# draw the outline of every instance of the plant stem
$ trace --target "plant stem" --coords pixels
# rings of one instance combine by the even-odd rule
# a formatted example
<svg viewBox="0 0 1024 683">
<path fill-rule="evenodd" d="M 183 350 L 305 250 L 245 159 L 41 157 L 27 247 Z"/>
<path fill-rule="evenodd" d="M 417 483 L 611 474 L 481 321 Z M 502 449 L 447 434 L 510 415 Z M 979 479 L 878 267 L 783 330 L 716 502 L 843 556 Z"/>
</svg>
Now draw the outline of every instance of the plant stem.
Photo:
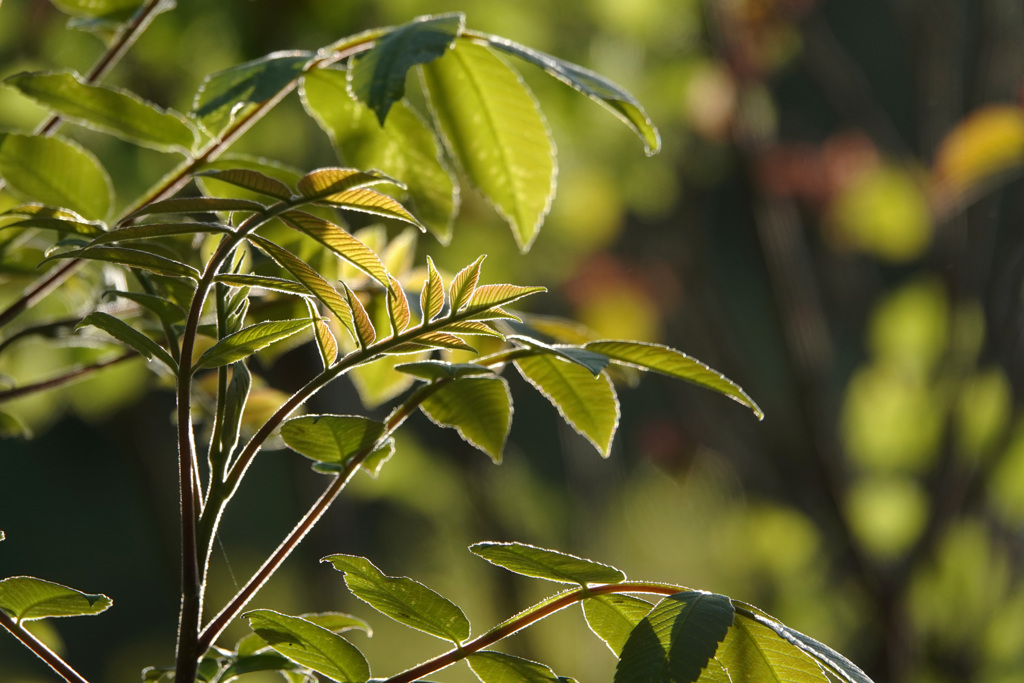
<svg viewBox="0 0 1024 683">
<path fill-rule="evenodd" d="M 131 351 L 123 355 L 87 366 L 74 368 L 62 375 L 31 384 L 0 392 L 0 404 L 37 392 L 57 387 L 83 378 L 87 375 L 99 370 L 140 356 L 137 352 Z"/>
<path fill-rule="evenodd" d="M 0 625 L 6 629 L 26 647 L 42 660 L 67 682 L 72 683 L 89 683 L 86 679 L 69 665 L 56 653 L 29 631 L 7 614 L 4 610 L 0 609 Z"/>
</svg>

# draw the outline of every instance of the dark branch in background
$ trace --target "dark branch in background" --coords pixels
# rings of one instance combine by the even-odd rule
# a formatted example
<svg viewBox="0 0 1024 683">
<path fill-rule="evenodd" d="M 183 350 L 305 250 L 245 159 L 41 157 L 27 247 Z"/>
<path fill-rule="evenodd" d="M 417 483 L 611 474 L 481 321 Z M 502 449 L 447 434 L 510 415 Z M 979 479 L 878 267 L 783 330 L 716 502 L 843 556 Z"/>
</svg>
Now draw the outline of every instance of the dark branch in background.
<svg viewBox="0 0 1024 683">
<path fill-rule="evenodd" d="M 140 356 L 137 352 L 131 351 L 121 356 L 99 362 L 95 364 L 71 369 L 64 374 L 50 379 L 4 391 L 0 391 L 0 403 L 2 403 L 37 392 L 54 388 L 82 379 L 99 370 Z"/>
</svg>

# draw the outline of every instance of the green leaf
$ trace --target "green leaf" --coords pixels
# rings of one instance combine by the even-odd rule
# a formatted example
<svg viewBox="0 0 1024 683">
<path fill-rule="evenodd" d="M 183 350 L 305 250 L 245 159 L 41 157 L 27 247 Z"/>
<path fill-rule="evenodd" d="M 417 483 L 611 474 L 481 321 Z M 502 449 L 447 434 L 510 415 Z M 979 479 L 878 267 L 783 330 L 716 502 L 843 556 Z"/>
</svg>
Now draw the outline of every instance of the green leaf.
<svg viewBox="0 0 1024 683">
<path fill-rule="evenodd" d="M 222 273 L 216 277 L 214 281 L 238 287 L 256 287 L 284 293 L 309 296 L 310 292 L 302 283 L 289 279 L 258 275 Z"/>
<path fill-rule="evenodd" d="M 470 546 L 470 551 L 493 564 L 518 574 L 562 583 L 579 584 L 584 587 L 588 584 L 611 584 L 623 582 L 626 577 L 620 570 L 607 565 L 558 551 L 546 549 L 520 543 L 481 542 Z"/>
<path fill-rule="evenodd" d="M 462 312 L 467 313 L 478 313 L 504 305 L 533 294 L 547 291 L 545 287 L 537 286 L 522 286 L 507 284 L 479 285 L 470 298 L 469 302 Z"/>
<path fill-rule="evenodd" d="M 507 335 L 508 339 L 524 343 L 526 346 L 545 350 L 552 354 L 570 362 L 575 363 L 586 369 L 596 378 L 609 364 L 609 358 L 605 355 L 576 346 L 564 345 L 549 345 L 531 337 L 520 335 Z"/>
<path fill-rule="evenodd" d="M 142 4 L 142 0 L 51 0 L 52 4 L 61 11 L 74 17 L 93 18 L 106 18 L 125 19 L 138 7 Z"/>
<path fill-rule="evenodd" d="M 180 306 L 164 298 L 158 296 L 137 292 L 114 290 L 107 290 L 103 294 L 133 301 L 153 313 L 164 323 L 168 325 L 175 325 L 185 321 L 186 313 Z"/>
<path fill-rule="evenodd" d="M 88 244 L 87 248 L 100 245 L 125 241 L 152 239 L 175 236 L 201 233 L 218 234 L 225 234 L 231 232 L 230 227 L 217 223 L 193 222 L 182 222 L 178 223 L 148 223 L 132 225 L 105 232 L 96 237 Z"/>
<path fill-rule="evenodd" d="M 334 196 L 350 191 L 384 183 L 401 185 L 400 182 L 376 170 L 363 171 L 356 168 L 326 167 L 309 172 L 298 181 L 297 188 L 301 197 L 308 201 L 331 201 Z"/>
<path fill-rule="evenodd" d="M 113 190 L 109 176 L 95 156 L 76 143 L 57 136 L 50 137 L 0 133 L 0 174 L 16 193 L 44 204 L 69 208 L 88 219 L 101 220 L 108 214 L 113 198 Z"/>
<path fill-rule="evenodd" d="M 454 216 L 457 210 L 459 196 L 455 178 L 443 160 L 442 149 L 434 134 L 415 110 L 401 101 L 394 103 L 382 128 L 372 112 L 348 94 L 345 73 L 334 69 L 315 69 L 304 75 L 301 93 L 304 105 L 309 113 L 328 134 L 341 157 L 348 163 L 359 168 L 376 168 L 403 183 L 407 190 L 407 202 L 413 213 L 444 245 L 450 241 Z"/>
<path fill-rule="evenodd" d="M 763 418 L 763 412 L 744 390 L 723 375 L 699 361 L 677 350 L 662 345 L 630 341 L 599 341 L 586 344 L 585 348 L 605 355 L 615 360 L 632 366 L 654 371 L 708 388 L 727 396 L 751 409 L 759 420 Z"/>
<path fill-rule="evenodd" d="M 734 681 L 744 680 L 771 683 L 828 683 L 828 679 L 814 659 L 781 637 L 776 631 L 757 621 L 738 614 L 716 653 L 716 657 Z"/>
<path fill-rule="evenodd" d="M 546 123 L 534 97 L 517 72 L 486 47 L 463 41 L 443 57 L 423 66 L 430 103 L 453 153 L 468 176 L 511 227 L 521 251 L 528 251 L 536 237 L 553 197 L 555 185 L 554 146 Z"/>
<path fill-rule="evenodd" d="M 50 617 L 62 617 L 100 614 L 112 605 L 112 601 L 107 596 L 100 594 L 87 594 L 60 584 L 32 577 L 21 576 L 6 578 L 0 582 L 0 607 L 18 622 L 34 620 Z"/>
<path fill-rule="evenodd" d="M 4 412 L 0 412 L 0 439 L 31 439 L 33 435 L 32 431 L 29 427 L 20 417 Z M 0 532 L 0 541 L 4 538 L 2 530 Z"/>
<path fill-rule="evenodd" d="M 438 316 L 444 307 L 445 299 L 445 293 L 443 281 L 436 269 L 431 258 L 426 256 L 428 274 L 421 289 L 420 300 L 420 308 L 422 312 L 422 318 L 421 325 L 425 324 Z"/>
<path fill-rule="evenodd" d="M 427 381 L 433 381 L 441 379 L 456 379 L 461 377 L 486 376 L 495 374 L 493 370 L 485 366 L 469 363 L 459 363 L 455 364 L 437 360 L 427 360 L 416 362 L 406 363 L 394 366 L 396 370 Z"/>
<path fill-rule="evenodd" d="M 555 406 L 566 422 L 593 444 L 602 457 L 608 457 L 620 415 L 618 399 L 610 381 L 605 375 L 601 374 L 596 377 L 585 366 L 564 360 L 550 353 L 542 353 L 537 355 L 516 359 L 515 364 L 524 378 L 546 397 Z"/>
<path fill-rule="evenodd" d="M 397 336 L 407 329 L 410 323 L 411 317 L 411 313 L 407 298 L 400 282 L 393 277 L 390 277 L 390 287 L 386 294 L 386 304 L 389 318 L 391 323 L 393 335 Z"/>
<path fill-rule="evenodd" d="M 352 630 L 360 630 L 367 634 L 372 636 L 372 630 L 368 623 L 362 619 L 346 613 L 338 612 L 318 612 L 316 613 L 307 613 L 300 615 L 303 619 L 336 633 L 340 633 Z"/>
<path fill-rule="evenodd" d="M 663 599 L 639 624 L 630 635 L 623 647 L 614 679 L 615 683 L 690 683 L 697 680 L 701 672 L 712 658 L 733 621 L 734 610 L 728 597 L 704 592 L 684 591 Z"/>
<path fill-rule="evenodd" d="M 356 295 L 347 284 L 342 283 L 345 300 L 352 313 L 353 321 L 353 326 L 356 333 L 356 338 L 360 348 L 364 349 L 372 345 L 376 338 L 376 332 L 364 307 Z"/>
<path fill-rule="evenodd" d="M 369 679 L 369 666 L 360 651 L 343 638 L 322 627 L 300 618 L 289 616 L 265 609 L 258 609 L 242 614 L 249 619 L 251 628 L 275 650 L 300 665 L 305 666 L 334 680 L 346 683 L 363 683 Z"/>
<path fill-rule="evenodd" d="M 332 194 L 319 201 L 343 209 L 353 210 L 371 214 L 412 224 L 425 232 L 426 228 L 396 200 L 386 195 L 367 188 L 360 188 Z"/>
<path fill-rule="evenodd" d="M 336 254 L 367 274 L 385 287 L 390 287 L 389 273 L 374 251 L 338 226 L 326 220 L 298 210 L 284 212 L 280 217 L 286 224 L 318 241 Z"/>
<path fill-rule="evenodd" d="M 484 650 L 477 653 L 471 654 L 467 657 L 467 662 L 474 673 L 483 683 L 558 683 L 559 679 L 550 668 L 537 662 L 497 652 Z"/>
<path fill-rule="evenodd" d="M 457 312 L 470 302 L 477 287 L 482 263 L 487 254 L 478 257 L 474 262 L 460 270 L 453 279 L 449 288 L 450 311 Z"/>
<path fill-rule="evenodd" d="M 97 327 L 138 352 L 148 359 L 157 358 L 173 371 L 177 370 L 177 364 L 168 352 L 152 340 L 114 316 L 98 311 L 87 315 L 76 327 L 91 326 Z"/>
<path fill-rule="evenodd" d="M 94 236 L 104 234 L 107 226 L 101 221 L 88 221 L 77 213 L 69 210 L 35 204 L 25 204 L 13 208 L 0 214 L 5 217 L 16 217 L 24 219 L 19 221 L 0 226 L 0 230 L 8 228 L 23 228 L 51 229 L 62 235 L 69 235 Z"/>
<path fill-rule="evenodd" d="M 361 557 L 338 554 L 323 558 L 321 562 L 329 562 L 339 571 L 344 572 L 346 584 L 355 596 L 387 616 L 403 624 L 445 640 L 449 640 L 457 645 L 470 636 L 470 624 L 462 611 L 456 605 L 424 585 L 409 578 L 386 576 L 368 560 Z"/>
<path fill-rule="evenodd" d="M 196 131 L 182 114 L 160 108 L 127 90 L 106 86 L 85 84 L 76 72 L 51 72 L 21 73 L 7 78 L 4 83 L 18 89 L 21 93 L 72 121 L 160 151 L 177 151 L 187 154 L 196 142 Z"/>
<path fill-rule="evenodd" d="M 457 321 L 445 325 L 437 331 L 453 334 L 472 335 L 494 337 L 505 340 L 506 336 L 496 330 L 487 323 L 474 321 Z"/>
<path fill-rule="evenodd" d="M 552 76 L 589 97 L 608 109 L 636 132 L 643 142 L 648 157 L 658 153 L 661 144 L 660 135 L 641 105 L 631 94 L 599 74 L 579 66 L 504 38 L 491 35 L 472 33 L 473 38 L 482 38 L 490 46 L 525 60 L 539 67 Z"/>
<path fill-rule="evenodd" d="M 212 136 L 216 136 L 233 122 L 245 116 L 255 107 L 291 87 L 301 74 L 307 63 L 315 57 L 315 53 L 299 51 L 280 51 L 212 74 L 206 78 L 198 91 L 193 104 L 194 112 L 203 127 Z"/>
<path fill-rule="evenodd" d="M 275 178 L 251 169 L 226 169 L 206 171 L 197 174 L 201 177 L 208 177 L 264 195 L 287 201 L 292 198 L 292 192 L 286 184 Z"/>
<path fill-rule="evenodd" d="M 231 365 L 232 374 L 226 392 L 221 430 L 220 451 L 225 456 L 230 456 L 237 445 L 239 439 L 244 411 L 250 393 L 252 382 L 251 374 L 244 362 L 239 361 Z"/>
<path fill-rule="evenodd" d="M 511 426 L 512 408 L 511 395 L 504 378 L 463 377 L 447 384 L 424 400 L 420 408 L 438 426 L 455 428 L 463 439 L 488 455 L 496 463 L 500 462 L 504 445 Z"/>
<path fill-rule="evenodd" d="M 184 277 L 195 281 L 199 281 L 200 273 L 194 268 L 181 262 L 141 250 L 119 247 L 98 246 L 67 252 L 52 255 L 43 260 L 42 263 L 52 260 L 70 258 L 103 261 L 123 265 L 173 277 Z"/>
<path fill-rule="evenodd" d="M 307 306 L 314 325 L 314 336 L 325 370 L 331 366 L 337 359 L 339 354 L 339 350 L 337 342 L 328 324 L 320 317 L 315 305 L 311 301 L 306 300 Z"/>
<path fill-rule="evenodd" d="M 281 435 L 286 445 L 300 454 L 316 461 L 342 464 L 355 455 L 373 447 L 384 433 L 385 425 L 380 422 L 357 416 L 325 415 L 308 415 L 289 420 L 281 426 Z"/>
<path fill-rule="evenodd" d="M 246 358 L 262 348 L 296 334 L 311 324 L 310 319 L 294 319 L 290 320 L 267 321 L 254 324 L 221 339 L 198 359 L 193 371 L 220 367 Z"/>
<path fill-rule="evenodd" d="M 265 211 L 266 207 L 258 202 L 242 199 L 206 197 L 182 197 L 153 202 L 140 208 L 128 217 L 130 219 L 145 215 L 168 213 L 204 213 L 220 211 L 240 211 L 258 213 Z"/>
<path fill-rule="evenodd" d="M 352 93 L 376 113 L 379 123 L 383 126 L 390 107 L 404 96 L 407 71 L 414 66 L 435 60 L 447 51 L 464 28 L 464 16 L 461 12 L 441 15 L 420 17 L 391 31 L 377 41 L 373 48 L 355 59 L 349 70 L 349 84 Z"/>
<path fill-rule="evenodd" d="M 616 594 L 591 597 L 583 601 L 582 605 L 587 624 L 596 635 L 601 638 L 617 657 L 621 654 L 623 648 L 631 632 L 650 611 L 653 607 L 652 603 L 627 595 Z"/>
<path fill-rule="evenodd" d="M 264 671 L 281 671 L 298 669 L 300 666 L 282 655 L 276 653 L 262 653 L 239 656 L 237 660 L 226 669 L 219 680 L 224 681 L 230 681 L 243 674 Z"/>
<path fill-rule="evenodd" d="M 441 332 L 429 332 L 416 337 L 411 341 L 414 343 L 426 345 L 438 348 L 442 348 L 471 351 L 475 351 L 475 349 L 456 336 Z"/>
</svg>

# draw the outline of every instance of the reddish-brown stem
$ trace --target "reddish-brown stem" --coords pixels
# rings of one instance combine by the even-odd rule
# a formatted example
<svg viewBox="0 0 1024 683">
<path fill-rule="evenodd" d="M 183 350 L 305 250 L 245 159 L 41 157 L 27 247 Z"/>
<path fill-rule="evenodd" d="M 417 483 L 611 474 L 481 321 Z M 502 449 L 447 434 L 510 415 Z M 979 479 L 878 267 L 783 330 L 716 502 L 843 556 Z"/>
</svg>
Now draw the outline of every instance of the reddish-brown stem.
<svg viewBox="0 0 1024 683">
<path fill-rule="evenodd" d="M 101 369 L 138 357 L 138 353 L 133 351 L 120 356 L 91 365 L 73 369 L 59 376 L 31 384 L 0 392 L 0 404 L 8 401 L 40 391 L 55 388 L 62 385 L 79 380 L 92 373 Z"/>
<path fill-rule="evenodd" d="M 65 680 L 71 683 L 89 683 L 86 679 L 69 665 L 56 653 L 6 613 L 4 610 L 0 609 L 0 625 L 6 629 L 26 647 L 30 650 Z"/>
</svg>

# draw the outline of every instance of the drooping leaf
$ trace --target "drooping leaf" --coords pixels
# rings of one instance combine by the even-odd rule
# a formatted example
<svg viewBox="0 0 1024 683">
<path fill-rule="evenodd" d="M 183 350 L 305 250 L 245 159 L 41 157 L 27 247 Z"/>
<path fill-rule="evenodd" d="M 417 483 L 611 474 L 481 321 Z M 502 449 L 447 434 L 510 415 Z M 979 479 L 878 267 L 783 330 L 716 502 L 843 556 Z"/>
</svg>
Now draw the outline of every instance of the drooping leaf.
<svg viewBox="0 0 1024 683">
<path fill-rule="evenodd" d="M 515 334 L 517 335 L 508 335 L 508 339 L 521 342 L 530 347 L 547 350 L 552 354 L 570 362 L 575 363 L 586 369 L 596 378 L 609 364 L 609 358 L 603 354 L 576 346 L 560 345 L 549 345 L 531 337 Z"/>
<path fill-rule="evenodd" d="M 338 554 L 323 558 L 321 562 L 329 562 L 336 569 L 344 573 L 346 584 L 355 596 L 387 616 L 403 624 L 457 644 L 470 636 L 470 624 L 461 609 L 451 602 L 426 586 L 409 578 L 386 576 L 367 559 L 356 556 Z"/>
<path fill-rule="evenodd" d="M 0 133 L 0 174 L 12 189 L 30 199 L 44 204 L 71 209 L 87 219 L 102 220 L 108 214 L 113 198 L 113 189 L 107 172 L 93 154 L 74 142 L 57 136 L 33 136 L 10 133 Z"/>
<path fill-rule="evenodd" d="M 609 379 L 603 373 L 595 377 L 584 365 L 569 362 L 549 353 L 542 353 L 537 355 L 517 359 L 515 363 L 521 374 L 554 405 L 567 423 L 594 445 L 602 457 L 608 457 L 620 415 L 618 399 Z"/>
<path fill-rule="evenodd" d="M 4 83 L 17 89 L 23 94 L 64 117 L 75 122 L 160 151 L 177 151 L 187 154 L 196 142 L 196 131 L 182 114 L 161 108 L 124 89 L 84 83 L 76 72 L 51 72 L 21 73 L 7 78 Z"/>
<path fill-rule="evenodd" d="M 249 619 L 250 627 L 276 651 L 295 662 L 343 683 L 365 683 L 369 678 L 369 666 L 360 651 L 343 638 L 322 627 L 300 618 L 288 616 L 264 608 L 248 612 L 242 615 Z"/>
<path fill-rule="evenodd" d="M 484 683 L 558 683 L 559 679 L 550 668 L 537 662 L 497 652 L 484 650 L 467 656 L 467 661 L 476 676 Z"/>
<path fill-rule="evenodd" d="M 382 128 L 372 111 L 351 97 L 347 90 L 347 78 L 344 72 L 333 69 L 315 69 L 304 75 L 301 95 L 306 109 L 329 135 L 339 154 L 347 163 L 359 168 L 377 168 L 406 185 L 408 204 L 416 217 L 445 245 L 450 241 L 452 224 L 458 206 L 459 192 L 453 175 L 444 162 L 438 140 L 416 111 L 401 101 L 394 103 Z"/>
<path fill-rule="evenodd" d="M 280 218 L 288 225 L 318 241 L 336 254 L 373 278 L 385 287 L 390 287 L 389 274 L 377 255 L 370 248 L 338 226 L 326 220 L 298 210 L 294 210 L 283 213 Z"/>
<path fill-rule="evenodd" d="M 156 315 L 165 324 L 172 325 L 184 322 L 186 314 L 182 308 L 168 299 L 153 295 L 137 292 L 114 290 L 107 290 L 104 294 L 126 299 L 133 301 Z"/>
<path fill-rule="evenodd" d="M 652 609 L 653 605 L 645 600 L 622 594 L 593 596 L 583 601 L 582 606 L 588 626 L 612 651 L 615 655 L 619 656 L 631 632 Z"/>
<path fill-rule="evenodd" d="M 486 376 L 495 374 L 492 369 L 484 366 L 470 363 L 450 363 L 438 360 L 426 360 L 422 361 L 401 364 L 395 366 L 395 370 L 402 372 L 427 381 L 432 381 L 440 379 L 456 379 L 461 377 Z"/>
<path fill-rule="evenodd" d="M 181 222 L 177 223 L 146 223 L 132 225 L 101 233 L 89 243 L 88 247 L 127 241 L 151 239 L 199 233 L 220 234 L 231 232 L 230 227 L 217 223 L 195 222 Z"/>
<path fill-rule="evenodd" d="M 641 105 L 631 94 L 599 74 L 579 66 L 504 38 L 473 32 L 472 37 L 483 39 L 491 46 L 525 60 L 539 67 L 552 76 L 594 100 L 608 109 L 636 132 L 643 142 L 648 157 L 658 153 L 661 144 L 660 135 Z"/>
<path fill-rule="evenodd" d="M 761 681 L 768 683 L 828 683 L 828 679 L 814 659 L 784 639 L 774 630 L 755 620 L 745 618 L 738 613 L 725 638 L 716 653 L 716 658 L 726 670 L 732 680 Z"/>
<path fill-rule="evenodd" d="M 0 226 L 0 230 L 11 228 L 23 228 L 51 229 L 62 235 L 92 237 L 103 234 L 107 229 L 101 221 L 87 221 L 82 217 L 68 210 L 46 210 L 50 208 L 37 205 L 23 205 L 21 212 L 17 210 L 3 213 L 4 216 L 24 216 L 23 220 Z"/>
<path fill-rule="evenodd" d="M 63 617 L 99 614 L 111 606 L 112 602 L 107 596 L 100 594 L 87 594 L 60 584 L 32 577 L 18 576 L 0 580 L 0 607 L 18 622 L 34 620 L 50 617 Z"/>
<path fill-rule="evenodd" d="M 242 360 L 263 348 L 298 333 L 311 324 L 310 319 L 293 319 L 291 320 L 279 320 L 256 323 L 221 339 L 198 359 L 193 369 L 194 371 L 215 368 Z"/>
<path fill-rule="evenodd" d="M 314 53 L 298 51 L 280 51 L 230 68 L 210 75 L 204 81 L 196 95 L 193 105 L 194 112 L 205 130 L 215 136 L 235 121 L 249 113 L 254 107 L 276 96 L 282 91 L 292 87 L 309 61 L 315 57 Z"/>
<path fill-rule="evenodd" d="M 307 296 L 311 293 L 302 283 L 284 278 L 249 274 L 222 273 L 216 277 L 214 281 L 238 287 L 256 287 L 284 293 Z"/>
<path fill-rule="evenodd" d="M 421 289 L 420 300 L 420 306 L 422 313 L 422 319 L 421 324 L 425 324 L 438 316 L 444 307 L 445 299 L 445 294 L 443 281 L 436 269 L 431 258 L 427 255 L 427 266 L 428 274 Z"/>
<path fill-rule="evenodd" d="M 97 311 L 90 314 L 79 323 L 76 329 L 85 326 L 93 326 L 102 330 L 141 354 L 148 359 L 155 358 L 162 362 L 173 371 L 177 371 L 177 364 L 168 352 L 151 339 L 114 316 Z"/>
<path fill-rule="evenodd" d="M 316 461 L 343 464 L 351 457 L 373 446 L 383 434 L 385 427 L 383 423 L 357 416 L 325 415 L 308 415 L 289 420 L 281 426 L 281 436 L 287 446 L 302 455 Z"/>
<path fill-rule="evenodd" d="M 664 598 L 633 630 L 622 649 L 614 679 L 615 683 L 691 683 L 697 680 L 701 672 L 712 658 L 733 621 L 734 612 L 731 601 L 727 597 L 705 592 L 686 591 Z"/>
<path fill-rule="evenodd" d="M 292 191 L 286 184 L 275 178 L 251 169 L 226 169 L 205 171 L 199 174 L 200 177 L 208 177 L 267 196 L 286 201 L 292 198 Z"/>
<path fill-rule="evenodd" d="M 179 197 L 153 202 L 141 207 L 128 217 L 134 218 L 146 215 L 173 213 L 204 213 L 220 211 L 238 211 L 259 213 L 267 208 L 258 202 L 241 199 L 206 197 Z"/>
<path fill-rule="evenodd" d="M 405 292 L 400 283 L 393 277 L 390 278 L 391 285 L 386 295 L 386 301 L 387 309 L 392 328 L 393 335 L 399 335 L 408 328 L 411 318 L 411 312 Z"/>
<path fill-rule="evenodd" d="M 641 342 L 627 341 L 598 341 L 586 344 L 585 348 L 605 355 L 615 360 L 644 369 L 651 370 L 714 390 L 750 408 L 758 419 L 763 419 L 763 412 L 744 390 L 720 373 L 688 355 L 666 346 Z"/>
<path fill-rule="evenodd" d="M 451 46 L 464 27 L 464 16 L 461 12 L 441 15 L 419 17 L 411 22 L 394 29 L 377 41 L 373 48 L 356 58 L 350 67 L 349 82 L 351 93 L 375 112 L 379 123 L 383 126 L 392 104 L 403 98 L 407 73 L 413 66 L 431 61 L 443 55 Z"/>
<path fill-rule="evenodd" d="M 115 263 L 173 277 L 184 277 L 195 281 L 199 280 L 200 274 L 195 268 L 175 260 L 142 250 L 120 247 L 97 246 L 63 253 L 55 254 L 44 259 L 42 263 L 52 260 L 70 258 L 93 260 Z"/>
<path fill-rule="evenodd" d="M 449 303 L 451 312 L 457 312 L 470 302 L 476 289 L 483 260 L 486 258 L 486 254 L 480 256 L 472 263 L 460 270 L 452 280 L 449 289 Z"/>
<path fill-rule="evenodd" d="M 512 411 L 512 398 L 507 384 L 503 378 L 463 377 L 447 384 L 423 401 L 420 408 L 437 425 L 455 428 L 463 439 L 488 455 L 496 463 L 500 462 L 504 445 L 511 425 Z"/>
<path fill-rule="evenodd" d="M 528 544 L 516 543 L 482 542 L 470 546 L 470 551 L 493 564 L 518 574 L 562 583 L 579 584 L 583 586 L 590 584 L 611 584 L 623 582 L 626 577 L 620 570 L 607 565 L 558 551 L 536 547 Z"/>
<path fill-rule="evenodd" d="M 92 18 L 104 18 L 111 17 L 117 19 L 123 19 L 130 15 L 134 9 L 142 5 L 142 0 L 50 0 L 60 11 L 75 17 Z"/>
<path fill-rule="evenodd" d="M 527 251 L 535 239 L 552 200 L 555 184 L 554 146 L 546 122 L 534 97 L 517 72 L 485 46 L 459 40 L 455 47 L 440 58 L 424 65 L 423 72 L 431 106 L 452 151 L 467 175 L 510 226 L 520 250 Z"/>
</svg>

